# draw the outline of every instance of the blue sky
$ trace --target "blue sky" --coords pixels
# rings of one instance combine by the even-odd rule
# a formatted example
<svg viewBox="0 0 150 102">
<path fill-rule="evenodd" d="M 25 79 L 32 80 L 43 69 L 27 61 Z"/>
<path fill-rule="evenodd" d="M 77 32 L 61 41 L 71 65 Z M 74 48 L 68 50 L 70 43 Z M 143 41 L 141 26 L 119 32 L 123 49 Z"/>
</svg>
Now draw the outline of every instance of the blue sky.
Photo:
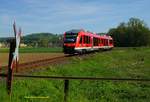
<svg viewBox="0 0 150 102">
<path fill-rule="evenodd" d="M 78 29 L 80 28 L 94 32 L 106 32 L 111 28 L 116 27 L 121 21 L 127 22 L 129 18 L 134 17 L 140 18 L 140 19 L 145 21 L 149 27 L 150 25 L 150 11 L 149 13 L 150 7 L 150 0 L 0 0 L 0 37 L 6 37 L 13 36 L 13 34 L 12 25 L 14 20 L 16 21 L 17 27 L 22 27 L 23 33 L 24 35 L 37 32 L 44 32 L 59 33 L 63 33 L 68 30 L 73 29 Z"/>
</svg>

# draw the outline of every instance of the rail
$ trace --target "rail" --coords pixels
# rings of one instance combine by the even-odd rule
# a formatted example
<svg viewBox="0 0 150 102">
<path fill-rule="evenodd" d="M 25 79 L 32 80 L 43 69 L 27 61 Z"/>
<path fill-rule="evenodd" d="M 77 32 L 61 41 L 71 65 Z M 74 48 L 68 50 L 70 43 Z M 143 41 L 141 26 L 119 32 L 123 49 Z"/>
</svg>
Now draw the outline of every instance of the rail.
<svg viewBox="0 0 150 102">
<path fill-rule="evenodd" d="M 18 74 L 14 74 L 13 77 L 27 78 L 31 78 L 44 79 L 48 79 L 63 80 L 105 80 L 120 81 L 143 81 L 150 82 L 150 79 L 136 78 L 111 78 L 97 77 L 79 77 L 75 76 L 77 77 L 71 76 L 46 76 L 32 75 Z M 0 74 L 1 77 L 7 77 L 7 74 Z"/>
</svg>

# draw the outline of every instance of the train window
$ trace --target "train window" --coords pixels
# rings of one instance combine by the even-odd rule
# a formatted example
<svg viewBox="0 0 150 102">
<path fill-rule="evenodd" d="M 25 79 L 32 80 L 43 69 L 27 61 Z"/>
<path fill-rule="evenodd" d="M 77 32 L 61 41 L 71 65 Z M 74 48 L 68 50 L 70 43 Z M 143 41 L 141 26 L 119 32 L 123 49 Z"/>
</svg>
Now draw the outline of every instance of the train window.
<svg viewBox="0 0 150 102">
<path fill-rule="evenodd" d="M 86 36 L 86 42 L 88 45 L 88 36 Z"/>
<path fill-rule="evenodd" d="M 108 40 L 106 38 L 104 41 L 104 46 L 108 46 Z"/>
<path fill-rule="evenodd" d="M 79 43 L 81 44 L 82 42 L 82 37 L 81 35 Z"/>
<path fill-rule="evenodd" d="M 103 38 L 102 40 L 103 46 L 105 44 L 105 40 Z"/>
<path fill-rule="evenodd" d="M 109 40 L 107 40 L 107 47 L 109 44 Z"/>
<path fill-rule="evenodd" d="M 94 46 L 98 46 L 98 38 L 93 38 L 93 42 Z"/>
<path fill-rule="evenodd" d="M 88 36 L 84 36 L 86 37 L 86 41 L 85 41 L 87 45 L 88 43 Z"/>
<path fill-rule="evenodd" d="M 89 38 L 88 36 L 85 36 L 83 37 L 84 41 L 85 44 L 89 44 L 90 43 Z"/>
<path fill-rule="evenodd" d="M 106 38 L 104 41 L 104 45 L 106 46 Z"/>
<path fill-rule="evenodd" d="M 90 37 L 88 36 L 84 36 L 80 38 L 80 42 L 78 43 L 82 43 L 82 39 L 83 39 L 83 43 L 86 44 L 90 44 Z"/>
<path fill-rule="evenodd" d="M 89 36 L 87 36 L 87 44 L 91 43 L 90 42 Z"/>
<path fill-rule="evenodd" d="M 102 42 L 102 41 L 103 40 L 99 39 L 100 43 L 99 41 L 100 45 Z"/>
<path fill-rule="evenodd" d="M 90 44 L 90 37 L 88 37 L 88 44 Z"/>
<path fill-rule="evenodd" d="M 98 38 L 96 38 L 96 46 L 98 46 Z"/>
<path fill-rule="evenodd" d="M 84 45 L 86 42 L 86 38 L 87 37 L 83 36 L 83 39 L 84 43 L 83 41 Z"/>
<path fill-rule="evenodd" d="M 103 46 L 105 42 L 104 43 L 104 39 L 102 40 L 103 42 Z"/>
<path fill-rule="evenodd" d="M 113 42 L 112 40 L 109 41 L 111 45 Z"/>
<path fill-rule="evenodd" d="M 76 39 L 78 35 L 77 33 L 66 33 L 65 36 L 64 43 L 75 43 L 76 41 Z"/>
</svg>

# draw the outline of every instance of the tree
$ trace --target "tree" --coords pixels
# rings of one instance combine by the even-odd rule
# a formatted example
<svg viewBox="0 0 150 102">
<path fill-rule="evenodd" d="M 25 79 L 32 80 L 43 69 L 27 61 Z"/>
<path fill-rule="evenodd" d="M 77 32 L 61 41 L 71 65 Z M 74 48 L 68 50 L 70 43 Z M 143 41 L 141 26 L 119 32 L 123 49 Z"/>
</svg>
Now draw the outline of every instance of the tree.
<svg viewBox="0 0 150 102">
<path fill-rule="evenodd" d="M 150 45 L 150 31 L 149 29 L 144 22 L 144 21 L 141 20 L 137 18 L 130 18 L 128 22 L 126 23 L 123 22 L 121 23 L 120 24 L 117 28 L 110 29 L 108 33 L 109 34 L 113 37 L 115 45 L 116 46 L 122 46 L 126 47 L 133 46 L 145 46 Z"/>
</svg>

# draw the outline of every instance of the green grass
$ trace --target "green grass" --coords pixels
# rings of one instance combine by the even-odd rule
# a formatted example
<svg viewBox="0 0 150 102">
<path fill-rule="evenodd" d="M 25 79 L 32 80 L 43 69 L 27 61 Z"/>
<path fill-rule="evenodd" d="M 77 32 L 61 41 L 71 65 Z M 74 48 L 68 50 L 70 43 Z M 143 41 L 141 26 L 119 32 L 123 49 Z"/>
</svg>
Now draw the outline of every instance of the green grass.
<svg viewBox="0 0 150 102">
<path fill-rule="evenodd" d="M 52 48 L 20 48 L 19 51 L 21 53 L 58 53 L 62 52 L 62 48 L 60 47 L 56 47 Z M 0 48 L 0 53 L 8 53 L 9 51 L 9 49 L 7 48 Z"/>
<path fill-rule="evenodd" d="M 75 57 L 68 59 L 68 63 L 58 64 L 54 66 L 50 66 L 45 69 L 38 72 L 33 72 L 30 74 L 37 75 L 47 75 L 70 76 L 81 76 L 102 77 L 106 77 L 129 78 L 145 78 L 150 79 L 150 48 L 129 48 L 125 49 L 120 48 L 116 48 L 111 51 L 101 52 L 93 54 L 81 58 L 79 57 Z M 83 80 L 79 81 L 71 80 L 69 88 L 69 96 L 68 98 L 69 102 L 150 102 L 150 83 L 143 82 L 139 82 L 109 81 L 85 81 Z M 33 79 L 15 79 L 13 83 L 13 91 L 11 99 L 12 102 L 63 102 L 63 87 L 64 83 L 60 80 L 45 80 L 39 79 L 41 80 Z M 1 81 L 0 88 L 0 98 L 1 102 L 9 102 L 10 99 L 6 93 L 5 87 L 5 83 Z M 49 99 L 25 99 L 24 96 L 49 96 Z"/>
</svg>

